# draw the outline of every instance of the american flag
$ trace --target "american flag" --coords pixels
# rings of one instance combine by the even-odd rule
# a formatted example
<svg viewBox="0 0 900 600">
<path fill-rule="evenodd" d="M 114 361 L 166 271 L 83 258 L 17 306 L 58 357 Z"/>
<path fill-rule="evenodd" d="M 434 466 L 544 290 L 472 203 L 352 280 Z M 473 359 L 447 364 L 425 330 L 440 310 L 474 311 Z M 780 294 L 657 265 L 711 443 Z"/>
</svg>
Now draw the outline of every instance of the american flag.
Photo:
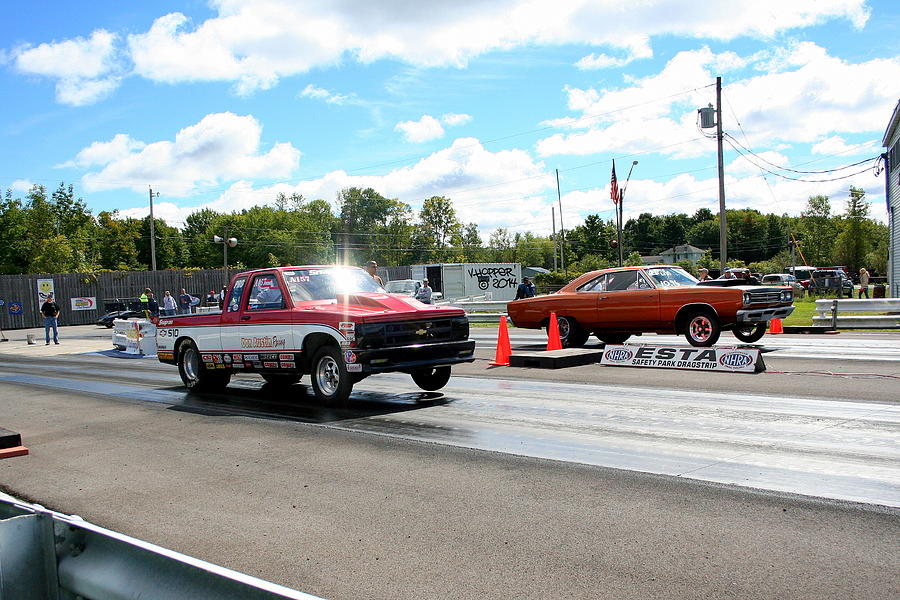
<svg viewBox="0 0 900 600">
<path fill-rule="evenodd" d="M 612 163 L 611 186 L 610 196 L 614 203 L 614 204 L 618 204 L 619 200 L 619 192 L 615 168 L 615 163 L 613 159 Z"/>
</svg>

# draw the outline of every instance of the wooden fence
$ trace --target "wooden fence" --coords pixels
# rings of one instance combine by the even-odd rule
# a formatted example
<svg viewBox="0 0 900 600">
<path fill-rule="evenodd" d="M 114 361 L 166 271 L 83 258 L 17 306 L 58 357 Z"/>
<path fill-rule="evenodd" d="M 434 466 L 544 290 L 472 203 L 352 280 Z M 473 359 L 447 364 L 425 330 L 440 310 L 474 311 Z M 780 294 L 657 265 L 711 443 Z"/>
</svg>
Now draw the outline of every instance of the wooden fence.
<svg viewBox="0 0 900 600">
<path fill-rule="evenodd" d="M 50 274 L 0 275 L 0 299 L 4 303 L 0 308 L 0 329 L 7 330 L 37 327 L 44 325 L 40 313 L 39 280 L 51 280 L 56 301 L 61 311 L 59 325 L 81 325 L 93 323 L 106 312 L 105 307 L 106 302 L 139 297 L 145 288 L 151 288 L 161 306 L 164 291 L 169 290 L 176 298 L 183 287 L 189 294 L 204 300 L 210 289 L 218 293 L 226 279 L 223 269 L 211 270 L 183 270 L 106 272 L 94 274 Z M 410 270 L 409 266 L 379 267 L 378 273 L 384 280 L 408 278 Z M 77 298 L 94 298 L 93 308 L 73 311 L 73 300 Z M 239 271 L 231 269 L 228 276 L 232 276 Z"/>
</svg>

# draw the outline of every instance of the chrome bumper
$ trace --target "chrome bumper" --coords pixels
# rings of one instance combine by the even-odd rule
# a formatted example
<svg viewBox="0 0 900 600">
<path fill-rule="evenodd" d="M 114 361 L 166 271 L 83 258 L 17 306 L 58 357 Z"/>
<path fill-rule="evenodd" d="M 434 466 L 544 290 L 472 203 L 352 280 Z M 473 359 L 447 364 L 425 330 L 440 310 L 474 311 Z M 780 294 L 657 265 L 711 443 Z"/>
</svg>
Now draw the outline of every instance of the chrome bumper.
<svg viewBox="0 0 900 600">
<path fill-rule="evenodd" d="M 775 318 L 782 319 L 787 318 L 796 308 L 792 305 L 790 306 L 740 310 L 736 312 L 737 323 L 756 323 L 767 322 Z"/>
</svg>

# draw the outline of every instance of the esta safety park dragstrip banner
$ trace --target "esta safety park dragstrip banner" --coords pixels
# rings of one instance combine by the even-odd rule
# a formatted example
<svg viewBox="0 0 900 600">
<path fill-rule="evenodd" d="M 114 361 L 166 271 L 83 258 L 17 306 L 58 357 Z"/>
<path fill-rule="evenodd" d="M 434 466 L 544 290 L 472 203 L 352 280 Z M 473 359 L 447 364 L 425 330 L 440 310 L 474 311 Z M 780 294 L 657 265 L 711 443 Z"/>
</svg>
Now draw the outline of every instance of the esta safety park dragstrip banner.
<svg viewBox="0 0 900 600">
<path fill-rule="evenodd" d="M 627 344 L 623 345 L 606 345 L 601 362 L 602 365 L 611 366 L 645 367 L 692 370 L 755 373 L 765 371 L 765 365 L 759 349 L 747 347 L 707 347 L 642 345 Z"/>
</svg>

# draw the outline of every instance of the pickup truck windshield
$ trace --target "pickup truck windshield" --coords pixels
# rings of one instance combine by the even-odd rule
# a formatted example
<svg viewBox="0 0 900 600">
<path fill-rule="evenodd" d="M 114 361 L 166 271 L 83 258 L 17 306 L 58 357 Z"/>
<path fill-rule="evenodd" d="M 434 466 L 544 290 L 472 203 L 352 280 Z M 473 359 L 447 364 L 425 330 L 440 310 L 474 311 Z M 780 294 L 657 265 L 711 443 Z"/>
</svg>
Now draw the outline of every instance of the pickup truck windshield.
<svg viewBox="0 0 900 600">
<path fill-rule="evenodd" d="M 336 299 L 337 294 L 349 294 L 367 292 L 381 293 L 385 291 L 372 277 L 362 270 L 336 267 L 316 269 L 301 269 L 284 271 L 283 275 L 294 303 L 315 300 L 327 300 Z"/>
<path fill-rule="evenodd" d="M 652 280 L 657 287 L 674 287 L 694 285 L 699 281 L 680 267 L 660 267 L 647 269 L 647 274 Z"/>
</svg>

